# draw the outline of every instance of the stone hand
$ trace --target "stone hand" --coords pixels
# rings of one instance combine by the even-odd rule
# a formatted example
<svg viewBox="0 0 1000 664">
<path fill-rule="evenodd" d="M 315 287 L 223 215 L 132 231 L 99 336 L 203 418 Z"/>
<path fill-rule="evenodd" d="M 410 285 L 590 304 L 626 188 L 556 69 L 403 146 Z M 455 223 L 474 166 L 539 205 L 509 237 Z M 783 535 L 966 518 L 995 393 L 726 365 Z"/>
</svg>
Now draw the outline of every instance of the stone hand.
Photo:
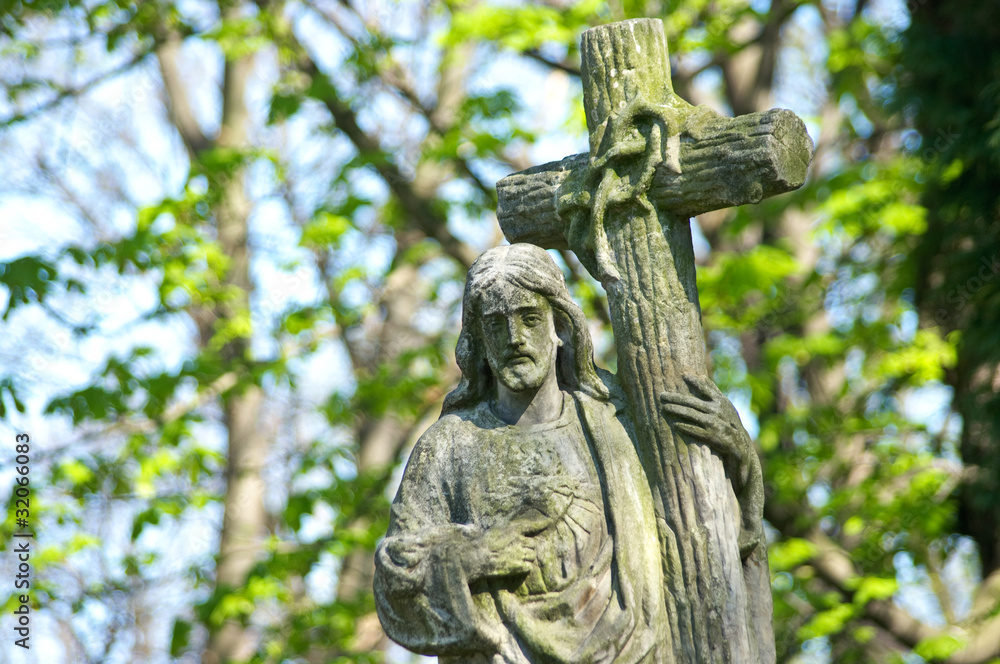
<svg viewBox="0 0 1000 664">
<path fill-rule="evenodd" d="M 741 509 L 741 530 L 739 538 L 740 554 L 745 559 L 763 540 L 762 515 L 764 498 L 761 468 L 750 438 L 743 426 L 733 405 L 709 378 L 687 373 L 683 378 L 693 393 L 665 392 L 660 395 L 662 413 L 672 422 L 675 429 L 704 443 L 723 459 Z"/>
<path fill-rule="evenodd" d="M 471 541 L 464 554 L 464 563 L 467 575 L 470 582 L 485 578 L 527 575 L 532 569 L 536 561 L 535 542 L 534 536 L 542 532 L 555 521 L 549 517 L 528 519 L 518 519 L 501 526 L 488 529 L 477 538 Z"/>
<path fill-rule="evenodd" d="M 725 460 L 740 470 L 738 481 L 742 484 L 745 480 L 745 473 L 749 456 L 753 453 L 751 440 L 742 425 L 735 407 L 709 378 L 692 374 L 685 374 L 683 378 L 691 390 L 691 394 L 676 392 L 663 392 L 660 396 L 662 413 L 672 422 L 675 429 L 704 443 Z"/>
</svg>

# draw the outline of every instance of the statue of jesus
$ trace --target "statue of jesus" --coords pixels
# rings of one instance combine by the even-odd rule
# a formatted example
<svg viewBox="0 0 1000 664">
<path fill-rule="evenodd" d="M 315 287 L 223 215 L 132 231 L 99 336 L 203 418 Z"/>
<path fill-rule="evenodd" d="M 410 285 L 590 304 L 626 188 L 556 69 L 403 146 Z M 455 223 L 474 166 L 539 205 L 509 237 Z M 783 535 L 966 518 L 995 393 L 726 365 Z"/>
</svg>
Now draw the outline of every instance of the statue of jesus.
<svg viewBox="0 0 1000 664">
<path fill-rule="evenodd" d="M 612 377 L 594 366 L 592 343 L 583 313 L 571 298 L 559 269 L 545 251 L 531 244 L 515 244 L 486 251 L 469 270 L 463 302 L 463 327 L 455 354 L 463 375 L 460 385 L 446 398 L 441 418 L 419 439 L 411 455 L 393 506 L 388 534 L 377 550 L 375 591 L 378 614 L 389 637 L 415 652 L 439 656 L 442 664 L 635 664 L 673 661 L 656 516 L 650 489 L 635 447 L 620 418 L 628 417 L 611 402 Z M 745 466 L 750 443 L 731 405 L 714 385 L 702 383 L 697 394 L 662 394 L 664 414 L 737 466 Z"/>
</svg>

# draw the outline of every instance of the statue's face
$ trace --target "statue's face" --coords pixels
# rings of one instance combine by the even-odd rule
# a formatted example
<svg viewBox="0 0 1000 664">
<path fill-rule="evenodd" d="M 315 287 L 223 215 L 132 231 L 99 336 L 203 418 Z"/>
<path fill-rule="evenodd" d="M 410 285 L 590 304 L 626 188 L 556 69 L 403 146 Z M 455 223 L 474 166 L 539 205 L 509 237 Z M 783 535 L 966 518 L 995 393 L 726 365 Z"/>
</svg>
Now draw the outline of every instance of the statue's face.
<svg viewBox="0 0 1000 664">
<path fill-rule="evenodd" d="M 499 281 L 485 292 L 481 301 L 481 322 L 488 362 L 494 376 L 504 387 L 514 392 L 537 390 L 554 370 L 558 343 L 552 309 L 545 297 L 523 288 Z"/>
</svg>

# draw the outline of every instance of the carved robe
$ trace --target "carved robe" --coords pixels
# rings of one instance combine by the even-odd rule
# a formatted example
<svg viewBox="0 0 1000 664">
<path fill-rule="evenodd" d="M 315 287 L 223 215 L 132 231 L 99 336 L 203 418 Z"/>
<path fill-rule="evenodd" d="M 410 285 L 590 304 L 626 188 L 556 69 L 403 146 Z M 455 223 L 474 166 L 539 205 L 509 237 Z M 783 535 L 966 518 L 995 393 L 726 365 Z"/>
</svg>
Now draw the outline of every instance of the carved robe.
<svg viewBox="0 0 1000 664">
<path fill-rule="evenodd" d="M 376 552 L 375 594 L 379 616 L 389 636 L 414 652 L 440 656 L 442 664 L 635 664 L 667 661 L 670 652 L 653 503 L 638 457 L 612 406 L 580 394 L 564 395 L 562 415 L 555 421 L 528 427 L 505 425 L 486 404 L 444 416 L 421 437 L 412 454 L 393 505 L 388 535 Z M 469 584 L 459 552 L 483 531 L 518 519 L 549 517 L 553 523 L 536 537 L 536 560 L 530 573 L 523 577 L 485 579 Z"/>
</svg>

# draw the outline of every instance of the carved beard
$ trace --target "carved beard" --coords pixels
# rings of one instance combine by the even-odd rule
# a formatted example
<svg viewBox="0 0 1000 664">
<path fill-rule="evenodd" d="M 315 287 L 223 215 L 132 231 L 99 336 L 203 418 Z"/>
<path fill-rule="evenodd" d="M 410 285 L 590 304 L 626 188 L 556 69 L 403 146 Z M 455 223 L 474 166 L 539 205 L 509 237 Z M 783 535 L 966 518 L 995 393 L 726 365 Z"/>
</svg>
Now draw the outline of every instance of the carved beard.
<svg viewBox="0 0 1000 664">
<path fill-rule="evenodd" d="M 508 353 L 504 359 L 502 366 L 493 368 L 497 379 L 509 390 L 513 392 L 520 392 L 530 390 L 537 390 L 544 382 L 555 359 L 555 353 L 546 353 L 549 357 L 538 357 L 539 353 L 536 349 Z"/>
</svg>

